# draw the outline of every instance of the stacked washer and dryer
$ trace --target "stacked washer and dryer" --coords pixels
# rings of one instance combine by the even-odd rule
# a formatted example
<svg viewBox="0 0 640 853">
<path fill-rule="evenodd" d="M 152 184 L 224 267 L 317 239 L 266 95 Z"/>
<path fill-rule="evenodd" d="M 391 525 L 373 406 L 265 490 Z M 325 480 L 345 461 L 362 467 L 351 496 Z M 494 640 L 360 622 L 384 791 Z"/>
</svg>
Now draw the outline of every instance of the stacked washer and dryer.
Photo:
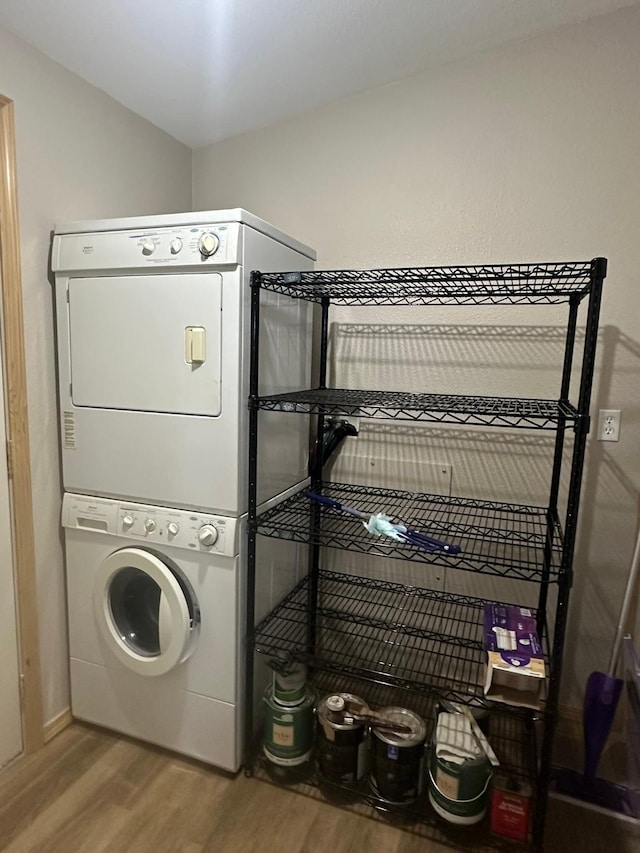
<svg viewBox="0 0 640 853">
<path fill-rule="evenodd" d="M 245 560 L 244 524 L 247 510 L 248 380 L 250 328 L 250 271 L 313 268 L 315 252 L 244 210 L 232 210 L 74 223 L 56 228 L 51 262 L 55 278 L 63 498 L 62 521 L 65 535 L 72 713 L 76 717 L 165 747 L 234 772 L 241 763 Z M 264 394 L 308 386 L 311 340 L 310 308 L 275 295 L 263 308 L 260 354 Z M 261 422 L 260 440 L 268 451 L 260 454 L 259 501 L 269 502 L 302 485 L 307 475 L 308 431 L 297 419 L 273 412 Z M 295 545 L 282 542 L 261 564 L 257 612 L 265 612 L 296 582 L 299 572 Z"/>
</svg>

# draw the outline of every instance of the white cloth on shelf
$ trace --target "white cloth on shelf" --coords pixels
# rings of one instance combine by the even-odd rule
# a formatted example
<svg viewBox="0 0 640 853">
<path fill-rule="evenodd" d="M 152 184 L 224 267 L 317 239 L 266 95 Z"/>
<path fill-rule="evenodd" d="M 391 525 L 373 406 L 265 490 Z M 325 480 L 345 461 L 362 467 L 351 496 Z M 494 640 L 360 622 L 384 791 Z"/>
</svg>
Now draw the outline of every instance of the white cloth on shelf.
<svg viewBox="0 0 640 853">
<path fill-rule="evenodd" d="M 472 731 L 469 720 L 462 714 L 444 712 L 439 714 L 436 729 L 436 754 L 438 758 L 458 764 L 462 764 L 466 761 L 479 758 L 482 752 Z"/>
</svg>

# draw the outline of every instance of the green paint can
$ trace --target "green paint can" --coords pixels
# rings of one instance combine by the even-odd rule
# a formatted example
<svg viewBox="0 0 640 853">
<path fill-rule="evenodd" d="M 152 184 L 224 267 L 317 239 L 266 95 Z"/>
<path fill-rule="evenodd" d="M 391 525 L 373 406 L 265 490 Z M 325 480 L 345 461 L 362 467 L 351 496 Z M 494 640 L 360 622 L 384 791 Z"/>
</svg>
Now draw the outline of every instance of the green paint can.
<svg viewBox="0 0 640 853">
<path fill-rule="evenodd" d="M 282 767 L 292 767 L 302 764 L 310 759 L 313 745 L 315 692 L 307 688 L 301 702 L 294 706 L 284 706 L 274 699 L 273 686 L 269 686 L 265 692 L 263 700 L 265 714 L 263 751 L 269 761 Z"/>
<path fill-rule="evenodd" d="M 428 798 L 436 813 L 451 823 L 462 825 L 470 825 L 479 822 L 486 813 L 489 795 L 489 787 L 492 775 L 491 766 L 487 756 L 479 750 L 470 749 L 466 728 L 462 729 L 461 715 L 441 714 L 435 737 L 429 748 L 428 769 Z M 452 727 L 447 728 L 447 718 L 456 723 L 456 730 L 451 735 Z M 444 744 L 446 749 L 437 749 Z M 449 754 L 450 758 L 442 757 Z"/>
</svg>

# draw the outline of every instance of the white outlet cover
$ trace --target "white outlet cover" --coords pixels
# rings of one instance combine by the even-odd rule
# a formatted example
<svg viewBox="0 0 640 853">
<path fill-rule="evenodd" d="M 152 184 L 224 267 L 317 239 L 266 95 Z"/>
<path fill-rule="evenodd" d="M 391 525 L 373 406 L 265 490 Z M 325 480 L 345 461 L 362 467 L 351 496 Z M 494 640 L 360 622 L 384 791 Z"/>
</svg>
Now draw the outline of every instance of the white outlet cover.
<svg viewBox="0 0 640 853">
<path fill-rule="evenodd" d="M 620 433 L 621 410 L 600 410 L 598 417 L 598 425 L 597 438 L 601 441 L 619 441 Z"/>
</svg>

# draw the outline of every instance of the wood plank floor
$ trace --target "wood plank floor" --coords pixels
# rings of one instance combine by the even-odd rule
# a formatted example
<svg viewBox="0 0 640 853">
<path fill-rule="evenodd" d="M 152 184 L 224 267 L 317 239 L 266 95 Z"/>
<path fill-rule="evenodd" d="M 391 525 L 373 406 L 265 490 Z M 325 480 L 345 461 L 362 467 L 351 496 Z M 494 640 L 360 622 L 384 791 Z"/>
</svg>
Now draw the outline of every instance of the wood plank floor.
<svg viewBox="0 0 640 853">
<path fill-rule="evenodd" d="M 258 780 L 223 773 L 201 764 L 91 726 L 74 723 L 35 755 L 17 762 L 0 774 L 0 850 L 18 853 L 224 853 L 442 853 L 450 849 L 379 821 L 351 814 L 319 799 L 308 798 Z M 634 824 L 604 817 L 567 804 L 551 801 L 546 851 L 640 853 L 640 833 Z"/>
</svg>

